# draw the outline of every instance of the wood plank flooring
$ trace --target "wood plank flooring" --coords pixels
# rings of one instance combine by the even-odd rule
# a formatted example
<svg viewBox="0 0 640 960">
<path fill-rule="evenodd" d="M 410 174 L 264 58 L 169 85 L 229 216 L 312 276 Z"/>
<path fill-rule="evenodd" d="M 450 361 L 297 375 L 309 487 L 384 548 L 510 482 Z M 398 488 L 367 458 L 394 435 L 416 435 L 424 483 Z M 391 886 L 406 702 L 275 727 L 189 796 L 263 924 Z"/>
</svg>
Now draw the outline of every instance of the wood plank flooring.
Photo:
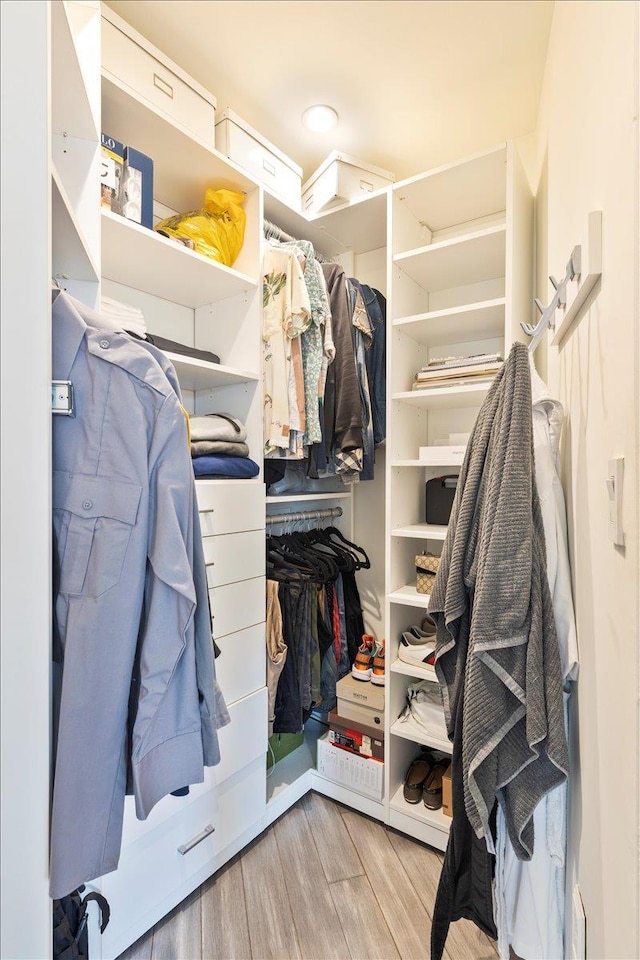
<svg viewBox="0 0 640 960">
<path fill-rule="evenodd" d="M 118 960 L 333 960 L 426 960 L 429 956 L 430 922 L 442 860 L 441 854 L 321 795 L 311 792 L 128 950 Z M 460 921 L 452 925 L 445 954 L 446 960 L 497 960 L 496 946 L 469 922 Z"/>
</svg>

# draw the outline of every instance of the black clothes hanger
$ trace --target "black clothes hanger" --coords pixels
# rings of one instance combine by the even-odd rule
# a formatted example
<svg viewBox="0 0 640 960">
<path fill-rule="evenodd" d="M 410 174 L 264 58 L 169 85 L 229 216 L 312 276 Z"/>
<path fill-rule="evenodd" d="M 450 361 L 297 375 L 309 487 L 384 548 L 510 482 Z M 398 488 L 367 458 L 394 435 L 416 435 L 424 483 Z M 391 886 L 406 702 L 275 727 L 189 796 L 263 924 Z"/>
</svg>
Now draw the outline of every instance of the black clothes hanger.
<svg viewBox="0 0 640 960">
<path fill-rule="evenodd" d="M 349 551 L 352 551 L 356 559 L 357 569 L 370 569 L 371 565 L 370 561 L 364 549 L 358 545 L 353 543 L 344 537 L 339 528 L 332 526 L 324 528 L 323 533 L 326 535 L 329 542 L 335 545 L 332 537 L 334 536 L 339 538 Z M 359 559 L 360 555 L 363 559 Z"/>
</svg>

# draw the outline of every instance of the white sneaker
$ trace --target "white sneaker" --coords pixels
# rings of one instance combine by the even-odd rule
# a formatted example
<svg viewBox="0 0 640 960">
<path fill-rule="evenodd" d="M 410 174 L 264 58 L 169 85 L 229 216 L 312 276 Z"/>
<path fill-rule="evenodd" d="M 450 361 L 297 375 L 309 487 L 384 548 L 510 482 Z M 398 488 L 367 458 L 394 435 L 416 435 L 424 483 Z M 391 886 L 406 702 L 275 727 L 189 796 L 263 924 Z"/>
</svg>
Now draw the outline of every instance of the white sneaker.
<svg viewBox="0 0 640 960">
<path fill-rule="evenodd" d="M 398 658 L 404 662 L 430 671 L 435 673 L 435 669 L 432 663 L 428 662 L 435 650 L 435 640 L 416 644 L 415 637 L 411 643 L 406 639 L 406 635 L 403 634 L 398 647 Z"/>
</svg>

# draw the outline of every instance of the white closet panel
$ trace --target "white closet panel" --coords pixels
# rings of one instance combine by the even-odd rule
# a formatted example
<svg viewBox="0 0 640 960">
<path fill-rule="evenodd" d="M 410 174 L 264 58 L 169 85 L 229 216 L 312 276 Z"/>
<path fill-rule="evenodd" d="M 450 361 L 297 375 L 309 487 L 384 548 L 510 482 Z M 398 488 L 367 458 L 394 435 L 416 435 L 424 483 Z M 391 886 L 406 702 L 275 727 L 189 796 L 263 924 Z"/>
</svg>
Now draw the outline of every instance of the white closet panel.
<svg viewBox="0 0 640 960">
<path fill-rule="evenodd" d="M 265 568 L 265 536 L 262 530 L 243 532 L 203 538 L 203 544 L 208 584 L 212 588 L 234 582 L 262 576 Z"/>
</svg>

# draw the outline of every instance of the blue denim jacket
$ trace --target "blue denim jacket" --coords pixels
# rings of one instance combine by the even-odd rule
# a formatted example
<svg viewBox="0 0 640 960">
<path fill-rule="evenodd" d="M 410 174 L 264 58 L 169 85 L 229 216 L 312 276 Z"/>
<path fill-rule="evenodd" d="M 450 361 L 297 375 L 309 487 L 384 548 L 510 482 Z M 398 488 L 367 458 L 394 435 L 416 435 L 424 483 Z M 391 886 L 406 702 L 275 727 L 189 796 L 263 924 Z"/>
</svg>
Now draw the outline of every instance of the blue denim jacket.
<svg viewBox="0 0 640 960">
<path fill-rule="evenodd" d="M 128 762 L 130 767 L 138 817 L 145 818 L 159 798 L 185 785 L 203 781 L 205 765 L 219 760 L 215 718 L 201 707 L 198 686 L 195 616 L 197 598 L 192 567 L 194 536 L 194 484 L 183 413 L 172 385 L 147 350 L 123 334 L 100 328 L 100 317 L 61 292 L 53 304 L 53 378 L 73 381 L 76 416 L 53 418 L 53 525 L 60 579 L 54 606 L 62 660 L 62 672 L 51 830 L 51 896 L 58 899 L 86 881 L 116 869 L 119 858 Z M 128 741 L 129 698 L 135 662 L 141 675 L 130 747 Z"/>
</svg>

